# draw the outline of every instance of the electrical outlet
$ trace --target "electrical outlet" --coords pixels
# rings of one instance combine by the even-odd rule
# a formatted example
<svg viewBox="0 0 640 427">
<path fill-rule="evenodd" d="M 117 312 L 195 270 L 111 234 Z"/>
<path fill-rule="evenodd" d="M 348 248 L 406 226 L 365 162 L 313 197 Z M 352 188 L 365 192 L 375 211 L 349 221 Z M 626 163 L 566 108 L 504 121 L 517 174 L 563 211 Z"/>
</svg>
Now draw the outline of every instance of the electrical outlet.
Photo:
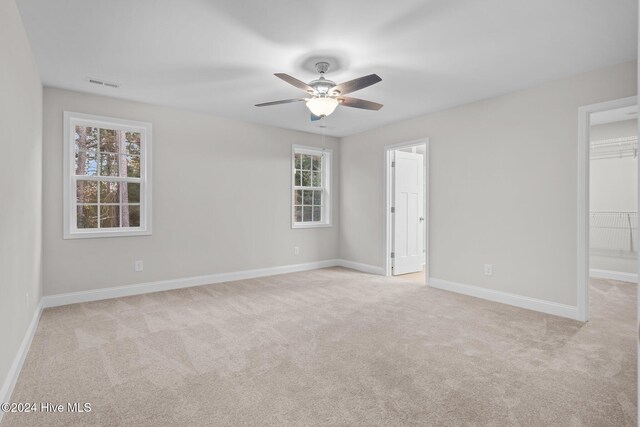
<svg viewBox="0 0 640 427">
<path fill-rule="evenodd" d="M 298 246 L 294 246 L 294 255 L 299 255 L 300 253 L 299 247 Z"/>
<path fill-rule="evenodd" d="M 493 274 L 493 266 L 490 264 L 485 264 L 484 267 L 484 275 L 488 276 L 492 276 Z"/>
<path fill-rule="evenodd" d="M 134 267 L 136 272 L 140 272 L 143 271 L 143 261 L 141 260 L 137 260 L 136 262 L 135 260 L 135 265 Z"/>
</svg>

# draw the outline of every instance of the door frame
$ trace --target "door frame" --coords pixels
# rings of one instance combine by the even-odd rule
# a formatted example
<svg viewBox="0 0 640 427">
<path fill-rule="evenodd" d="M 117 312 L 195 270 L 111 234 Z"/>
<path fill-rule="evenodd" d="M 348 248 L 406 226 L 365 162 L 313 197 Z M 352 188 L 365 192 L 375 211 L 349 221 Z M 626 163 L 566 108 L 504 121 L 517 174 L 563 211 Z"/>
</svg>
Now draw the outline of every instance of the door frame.
<svg viewBox="0 0 640 427">
<path fill-rule="evenodd" d="M 429 138 L 425 137 L 419 139 L 401 143 L 386 145 L 384 147 L 384 162 L 383 164 L 385 188 L 383 200 L 384 224 L 384 243 L 383 247 L 384 273 L 385 276 L 390 276 L 392 263 L 391 259 L 392 237 L 393 239 L 391 217 L 392 193 L 393 189 L 392 184 L 392 175 L 390 174 L 391 162 L 391 152 L 399 149 L 417 147 L 415 146 L 425 145 L 424 168 L 424 180 L 423 189 L 425 222 L 424 231 L 424 243 L 426 270 L 428 276 L 429 272 L 430 249 L 429 244 L 430 213 L 429 208 L 429 169 L 430 147 Z M 427 276 L 424 284 L 428 284 Z"/>
<path fill-rule="evenodd" d="M 589 199 L 590 179 L 590 115 L 597 112 L 637 105 L 637 96 L 632 96 L 583 106 L 578 108 L 578 166 L 577 245 L 577 312 L 578 320 L 585 322 L 589 319 L 589 239 L 589 212 L 590 204 Z"/>
</svg>

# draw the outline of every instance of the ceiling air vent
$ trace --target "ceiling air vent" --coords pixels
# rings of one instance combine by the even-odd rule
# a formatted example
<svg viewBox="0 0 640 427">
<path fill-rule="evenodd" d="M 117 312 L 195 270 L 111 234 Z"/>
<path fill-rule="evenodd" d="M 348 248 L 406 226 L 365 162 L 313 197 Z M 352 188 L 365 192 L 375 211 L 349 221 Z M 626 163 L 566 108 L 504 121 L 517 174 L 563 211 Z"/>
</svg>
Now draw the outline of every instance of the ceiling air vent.
<svg viewBox="0 0 640 427">
<path fill-rule="evenodd" d="M 118 84 L 104 81 L 93 78 L 87 78 L 87 81 L 90 83 L 102 86 L 105 86 L 113 88 L 118 88 L 119 86 Z"/>
</svg>

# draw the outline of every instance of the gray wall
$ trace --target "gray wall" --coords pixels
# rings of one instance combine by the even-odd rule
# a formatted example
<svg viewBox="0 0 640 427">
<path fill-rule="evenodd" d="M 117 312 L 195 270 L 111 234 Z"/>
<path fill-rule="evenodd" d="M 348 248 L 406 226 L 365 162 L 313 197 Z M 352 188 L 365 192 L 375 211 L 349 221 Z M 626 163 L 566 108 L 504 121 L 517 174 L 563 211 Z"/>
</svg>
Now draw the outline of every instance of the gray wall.
<svg viewBox="0 0 640 427">
<path fill-rule="evenodd" d="M 577 296 L 577 136 L 578 106 L 636 95 L 636 62 L 584 74 L 521 91 L 401 122 L 371 131 L 344 138 L 341 145 L 342 166 L 341 217 L 341 258 L 377 266 L 383 266 L 383 146 L 428 137 L 431 141 L 430 178 L 430 277 L 576 306 Z M 484 263 L 493 264 L 493 276 L 483 276 Z"/>
<path fill-rule="evenodd" d="M 336 258 L 338 254 L 339 228 L 339 163 L 338 140 L 327 137 L 324 146 L 322 136 L 245 123 L 204 114 L 45 87 L 44 96 L 44 203 L 44 291 L 46 295 L 139 283 L 309 262 Z M 153 236 L 145 236 L 66 240 L 62 239 L 62 139 L 64 110 L 151 122 L 153 127 Z M 329 228 L 290 229 L 291 144 L 329 147 L 334 149 L 333 226 Z M 144 260 L 144 272 L 134 272 L 134 260 Z M 300 246 L 300 255 L 294 255 L 294 246 Z"/>
<path fill-rule="evenodd" d="M 42 292 L 42 252 L 41 241 L 42 219 L 42 87 L 16 4 L 13 0 L 2 0 L 0 4 L 0 93 L 0 150 L 3 159 L 0 174 L 0 323 L 0 388 L 3 384 L 33 316 Z"/>
</svg>

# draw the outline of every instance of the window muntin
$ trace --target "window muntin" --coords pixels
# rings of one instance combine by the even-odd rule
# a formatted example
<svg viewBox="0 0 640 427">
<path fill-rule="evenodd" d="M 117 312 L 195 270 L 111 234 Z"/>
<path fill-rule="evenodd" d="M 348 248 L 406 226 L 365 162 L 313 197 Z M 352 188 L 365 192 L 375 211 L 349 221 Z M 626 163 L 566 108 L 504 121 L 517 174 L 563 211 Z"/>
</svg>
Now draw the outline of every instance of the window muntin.
<svg viewBox="0 0 640 427">
<path fill-rule="evenodd" d="M 87 115 L 76 113 L 65 113 L 66 140 L 65 149 L 65 190 L 67 188 L 65 220 L 65 238 L 84 237 L 104 237 L 118 235 L 150 234 L 150 174 L 148 161 L 150 149 L 150 124 Z"/>
<path fill-rule="evenodd" d="M 330 215 L 329 180 L 331 159 L 331 150 L 294 146 L 292 160 L 293 180 L 292 227 L 297 228 L 327 226 L 331 224 Z"/>
</svg>

